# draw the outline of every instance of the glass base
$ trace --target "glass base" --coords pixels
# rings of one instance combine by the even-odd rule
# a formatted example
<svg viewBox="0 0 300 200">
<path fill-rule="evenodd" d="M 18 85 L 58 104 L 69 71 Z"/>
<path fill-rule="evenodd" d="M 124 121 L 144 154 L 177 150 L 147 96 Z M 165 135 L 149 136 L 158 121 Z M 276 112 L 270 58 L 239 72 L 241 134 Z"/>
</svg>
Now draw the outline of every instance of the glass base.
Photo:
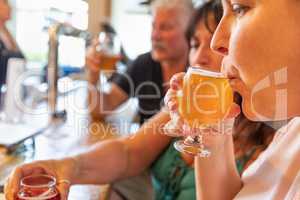
<svg viewBox="0 0 300 200">
<path fill-rule="evenodd" d="M 178 140 L 180 141 L 176 141 L 174 144 L 175 149 L 179 151 L 180 152 L 189 154 L 195 156 L 204 157 L 208 157 L 212 154 L 211 153 L 208 149 L 206 149 L 199 144 L 193 143 L 195 144 L 190 143 L 186 143 L 185 140 Z"/>
</svg>

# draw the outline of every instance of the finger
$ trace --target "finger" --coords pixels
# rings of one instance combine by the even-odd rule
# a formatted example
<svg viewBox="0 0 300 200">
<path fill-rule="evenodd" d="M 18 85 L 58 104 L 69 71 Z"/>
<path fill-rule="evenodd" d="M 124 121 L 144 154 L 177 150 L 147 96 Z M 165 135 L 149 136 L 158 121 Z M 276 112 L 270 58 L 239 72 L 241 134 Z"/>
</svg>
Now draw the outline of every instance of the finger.
<svg viewBox="0 0 300 200">
<path fill-rule="evenodd" d="M 169 102 L 171 98 L 176 97 L 176 90 L 170 89 L 169 89 L 166 94 L 164 100 L 167 105 L 168 100 Z"/>
<path fill-rule="evenodd" d="M 173 112 L 177 111 L 178 109 L 178 103 L 174 101 L 169 101 L 167 106 L 170 111 Z"/>
<path fill-rule="evenodd" d="M 198 127 L 192 127 L 185 123 L 182 125 L 183 135 L 188 136 L 198 136 L 196 135 L 202 134 L 203 129 L 204 130 L 203 128 L 199 129 Z"/>
<path fill-rule="evenodd" d="M 123 56 L 121 55 L 117 55 L 117 57 L 119 61 L 123 59 Z"/>
<path fill-rule="evenodd" d="M 168 105 L 170 101 L 171 102 L 176 102 L 178 101 L 177 96 L 177 94 L 175 90 L 171 89 L 170 88 L 165 96 L 164 101 L 165 105 Z"/>
<path fill-rule="evenodd" d="M 4 188 L 5 198 L 8 200 L 12 200 L 16 197 L 19 190 L 20 189 L 19 186 L 20 181 L 23 176 L 22 169 L 19 167 L 18 167 L 14 169 L 9 177 L 9 178 L 6 183 Z"/>
<path fill-rule="evenodd" d="M 100 66 L 99 68 L 100 64 L 98 64 L 92 61 L 87 59 L 86 62 L 86 67 L 90 70 L 94 72 L 99 72 L 100 70 Z"/>
<path fill-rule="evenodd" d="M 96 50 L 94 49 L 89 50 L 86 54 L 86 59 L 92 61 L 96 63 L 100 62 L 102 57 L 102 53 L 100 52 L 96 52 Z"/>
<path fill-rule="evenodd" d="M 100 56 L 96 55 L 92 56 L 94 57 L 90 57 L 89 56 L 88 61 L 94 63 L 92 64 L 100 65 L 101 64 L 101 60 Z"/>
<path fill-rule="evenodd" d="M 15 198 L 14 193 L 11 191 L 9 186 L 8 185 L 10 181 L 8 178 L 4 185 L 4 191 L 5 199 L 8 200 L 14 200 Z"/>
<path fill-rule="evenodd" d="M 92 41 L 91 46 L 96 47 L 98 44 L 99 46 L 99 42 L 98 38 L 94 38 Z"/>
<path fill-rule="evenodd" d="M 163 129 L 165 134 L 172 137 L 178 137 L 182 136 L 182 125 L 181 121 L 177 119 L 172 119 L 171 117 L 171 120 L 167 123 L 165 125 Z"/>
<path fill-rule="evenodd" d="M 70 188 L 70 184 L 65 182 L 62 182 L 58 184 L 57 188 L 60 194 L 60 196 L 61 200 L 67 200 Z"/>
<path fill-rule="evenodd" d="M 235 103 L 234 102 L 226 115 L 224 119 L 229 119 L 237 117 L 241 112 L 241 109 L 239 105 Z"/>
<path fill-rule="evenodd" d="M 184 72 L 180 72 L 182 73 L 178 73 L 173 76 L 170 81 L 170 88 L 174 89 L 175 90 L 179 90 L 182 86 L 183 78 L 185 74 Z"/>
</svg>

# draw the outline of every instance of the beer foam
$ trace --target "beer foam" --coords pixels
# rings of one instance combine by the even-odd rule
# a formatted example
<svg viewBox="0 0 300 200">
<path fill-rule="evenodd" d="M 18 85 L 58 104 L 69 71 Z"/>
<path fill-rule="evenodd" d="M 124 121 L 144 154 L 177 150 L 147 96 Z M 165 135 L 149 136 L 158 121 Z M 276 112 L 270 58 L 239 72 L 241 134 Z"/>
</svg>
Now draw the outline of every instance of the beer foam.
<svg viewBox="0 0 300 200">
<path fill-rule="evenodd" d="M 199 68 L 201 67 L 196 66 L 192 66 L 187 69 L 190 70 L 194 73 L 205 76 L 216 78 L 225 78 L 227 77 L 223 74 L 219 72 L 210 71 Z"/>
</svg>

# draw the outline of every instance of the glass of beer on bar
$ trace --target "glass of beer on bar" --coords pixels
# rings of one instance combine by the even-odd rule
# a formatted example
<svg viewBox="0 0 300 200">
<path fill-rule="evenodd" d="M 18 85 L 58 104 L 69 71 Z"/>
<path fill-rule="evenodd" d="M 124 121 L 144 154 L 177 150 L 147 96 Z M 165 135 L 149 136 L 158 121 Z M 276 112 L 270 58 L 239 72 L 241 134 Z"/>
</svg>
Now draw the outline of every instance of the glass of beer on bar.
<svg viewBox="0 0 300 200">
<path fill-rule="evenodd" d="M 57 189 L 56 188 L 56 181 L 55 177 L 47 175 L 31 175 L 33 176 L 28 176 L 23 178 L 21 181 L 20 186 L 20 190 L 17 196 L 16 200 L 60 200 L 60 195 Z"/>
<path fill-rule="evenodd" d="M 219 123 L 225 116 L 228 112 L 233 102 L 233 93 L 227 78 L 220 73 L 204 70 L 197 67 L 189 67 L 189 68 L 183 80 L 182 90 L 178 91 L 177 95 L 179 114 L 184 121 L 185 124 L 192 130 L 199 130 L 193 135 L 187 137 L 183 140 L 176 141 L 174 145 L 177 150 L 194 155 L 197 155 L 202 157 L 206 157 L 210 155 L 210 150 L 206 148 L 203 142 L 203 131 L 208 128 Z"/>
</svg>

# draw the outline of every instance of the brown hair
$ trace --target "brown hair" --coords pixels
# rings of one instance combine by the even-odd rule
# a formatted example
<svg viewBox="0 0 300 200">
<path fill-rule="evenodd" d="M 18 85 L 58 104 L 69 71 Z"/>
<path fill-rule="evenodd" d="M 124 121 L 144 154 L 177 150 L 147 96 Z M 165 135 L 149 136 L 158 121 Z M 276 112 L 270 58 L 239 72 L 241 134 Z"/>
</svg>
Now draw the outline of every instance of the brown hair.
<svg viewBox="0 0 300 200">
<path fill-rule="evenodd" d="M 223 11 L 221 3 L 219 1 L 215 0 L 216 1 L 211 1 L 203 3 L 196 7 L 193 13 L 193 15 L 192 19 L 191 19 L 186 33 L 186 37 L 189 42 L 191 38 L 194 34 L 196 30 L 196 28 L 199 22 L 203 20 L 204 22 L 204 24 L 208 31 L 213 34 L 214 31 L 216 27 L 211 27 L 211 25 L 209 22 L 209 17 L 211 13 L 216 23 L 215 22 L 216 26 L 220 21 L 222 17 Z"/>
</svg>

